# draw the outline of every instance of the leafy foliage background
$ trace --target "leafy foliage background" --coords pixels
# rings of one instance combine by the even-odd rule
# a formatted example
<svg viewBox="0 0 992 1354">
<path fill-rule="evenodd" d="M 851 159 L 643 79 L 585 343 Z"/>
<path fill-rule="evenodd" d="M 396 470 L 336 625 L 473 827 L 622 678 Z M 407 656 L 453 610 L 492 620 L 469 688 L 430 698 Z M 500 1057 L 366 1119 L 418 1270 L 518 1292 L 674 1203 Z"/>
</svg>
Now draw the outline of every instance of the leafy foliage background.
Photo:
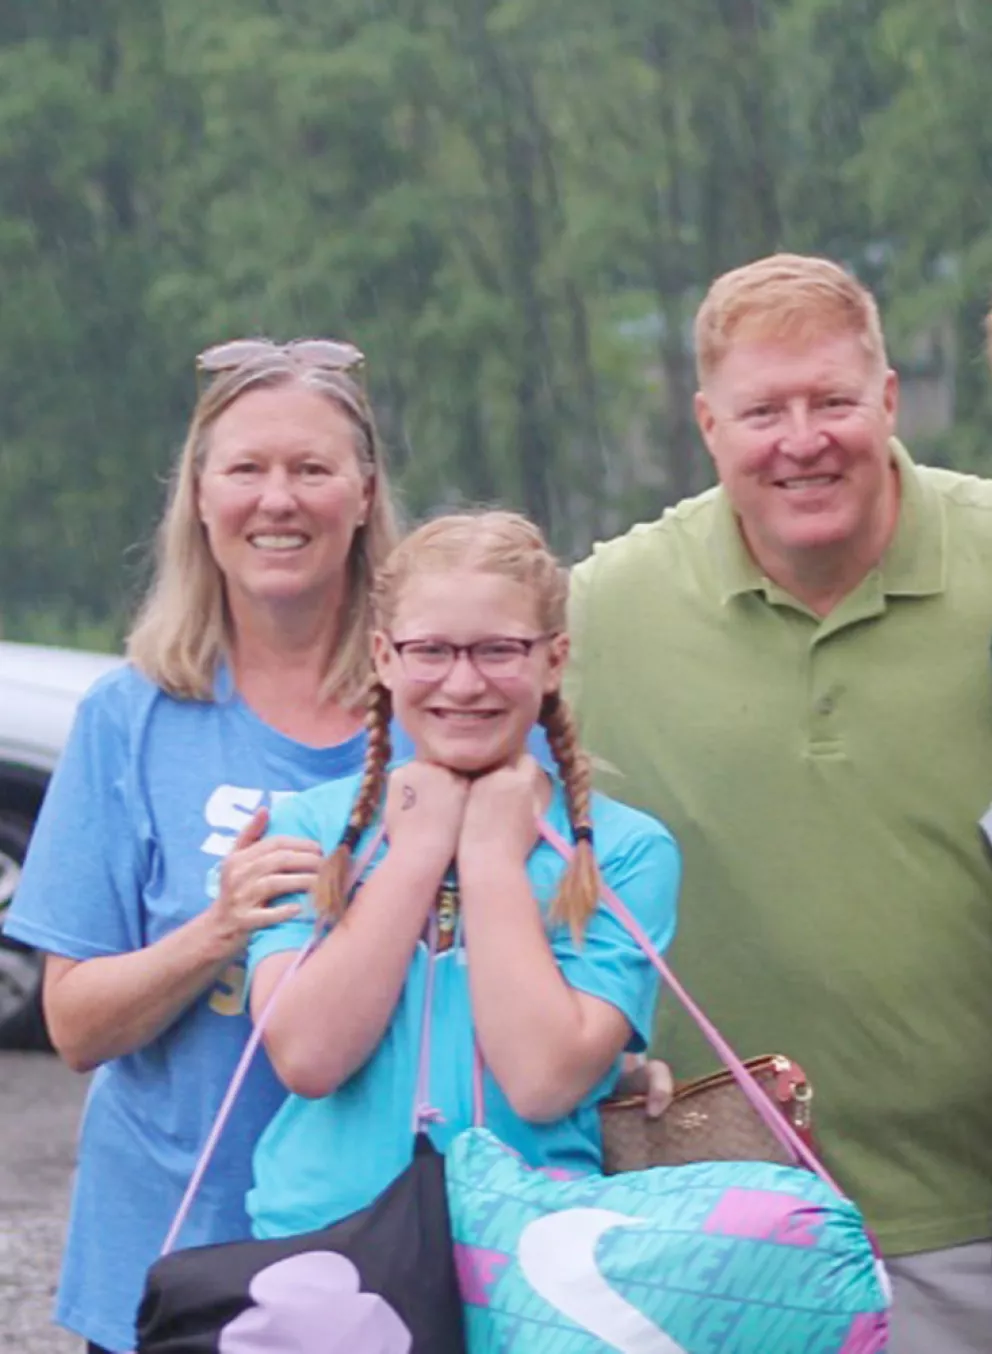
<svg viewBox="0 0 992 1354">
<path fill-rule="evenodd" d="M 992 64 L 992 6 L 981 0 L 340 0 L 10 0 L 0 8 L 0 605 L 6 636 L 115 645 L 142 579 L 167 474 L 194 400 L 193 355 L 209 342 L 249 333 L 347 335 L 369 353 L 371 388 L 410 515 L 450 502 L 505 500 L 539 518 L 566 555 L 706 484 L 710 474 L 691 424 L 691 318 L 706 284 L 721 270 L 780 247 L 829 254 L 854 268 L 880 295 L 897 365 L 949 383 L 952 420 L 913 441 L 916 455 L 986 472 L 992 417 L 981 327 L 992 290 L 992 132 L 985 74 Z"/>
</svg>

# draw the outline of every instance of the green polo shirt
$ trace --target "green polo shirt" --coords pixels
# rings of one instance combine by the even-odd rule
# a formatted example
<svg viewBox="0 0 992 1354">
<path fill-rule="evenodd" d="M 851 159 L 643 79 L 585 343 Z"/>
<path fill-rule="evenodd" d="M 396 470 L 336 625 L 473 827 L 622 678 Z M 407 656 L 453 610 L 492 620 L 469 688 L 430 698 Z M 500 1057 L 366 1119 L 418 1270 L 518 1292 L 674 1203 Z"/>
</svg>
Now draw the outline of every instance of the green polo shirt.
<svg viewBox="0 0 992 1354">
<path fill-rule="evenodd" d="M 570 693 L 603 790 L 667 821 L 683 850 L 684 882 L 673 962 L 692 992 L 743 1056 L 784 1052 L 802 1064 L 814 1086 L 816 1127 L 826 1163 L 862 1207 L 889 1255 L 943 1248 L 992 1234 L 992 858 L 976 824 L 992 799 L 992 483 L 914 464 L 897 443 L 893 452 L 901 480 L 900 520 L 887 555 L 850 595 L 822 620 L 763 576 L 746 548 L 723 490 L 711 490 L 596 550 L 573 571 Z M 715 1058 L 681 1012 L 662 1005 L 654 1049 L 683 1078 L 711 1070 Z"/>
</svg>

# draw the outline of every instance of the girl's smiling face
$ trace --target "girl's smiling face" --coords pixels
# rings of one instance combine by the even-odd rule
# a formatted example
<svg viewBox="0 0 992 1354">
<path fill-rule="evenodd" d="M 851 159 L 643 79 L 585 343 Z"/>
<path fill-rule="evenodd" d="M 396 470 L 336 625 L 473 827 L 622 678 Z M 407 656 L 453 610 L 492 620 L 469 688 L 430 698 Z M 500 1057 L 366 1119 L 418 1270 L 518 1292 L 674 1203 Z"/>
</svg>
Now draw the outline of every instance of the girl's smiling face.
<svg viewBox="0 0 992 1354">
<path fill-rule="evenodd" d="M 542 625 L 533 589 L 500 574 L 458 569 L 415 572 L 400 588 L 388 630 L 376 630 L 372 646 L 378 679 L 391 691 L 395 716 L 413 742 L 418 759 L 430 761 L 465 775 L 478 774 L 515 761 L 524 750 L 529 731 L 537 720 L 545 696 L 559 689 L 568 651 L 567 635 L 547 633 Z"/>
</svg>

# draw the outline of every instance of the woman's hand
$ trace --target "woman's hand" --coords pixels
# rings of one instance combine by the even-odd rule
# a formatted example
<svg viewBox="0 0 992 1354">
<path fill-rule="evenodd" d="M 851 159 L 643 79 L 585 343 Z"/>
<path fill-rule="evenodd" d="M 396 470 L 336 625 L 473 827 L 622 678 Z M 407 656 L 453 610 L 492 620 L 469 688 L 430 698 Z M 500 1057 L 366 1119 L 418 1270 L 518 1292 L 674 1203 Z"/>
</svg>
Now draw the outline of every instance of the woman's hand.
<svg viewBox="0 0 992 1354">
<path fill-rule="evenodd" d="M 384 813 L 384 823 L 391 850 L 403 853 L 412 851 L 421 859 L 426 858 L 442 875 L 455 857 L 471 783 L 465 778 L 439 765 L 415 760 L 393 770 L 389 776 Z"/>
<path fill-rule="evenodd" d="M 648 1118 L 660 1118 L 671 1104 L 674 1093 L 674 1082 L 670 1068 L 662 1061 L 653 1059 L 649 1060 L 642 1055 L 626 1054 L 624 1058 L 622 1071 L 614 1092 L 618 1096 L 642 1094 L 646 1096 L 645 1113 Z"/>
<path fill-rule="evenodd" d="M 70 1068 L 88 1072 L 100 1064 L 141 1049 L 167 1030 L 192 1003 L 203 996 L 241 955 L 252 931 L 291 919 L 301 911 L 297 904 L 266 905 L 275 897 L 312 888 L 323 855 L 315 841 L 281 836 L 262 839 L 269 818 L 266 809 L 259 809 L 236 839 L 220 871 L 220 895 L 195 917 L 155 941 L 132 952 L 77 961 L 51 954 L 46 961 L 43 996 L 46 1014 L 54 1044 Z"/>
<path fill-rule="evenodd" d="M 323 857 L 321 846 L 314 840 L 284 836 L 263 837 L 268 821 L 268 809 L 260 808 L 238 836 L 221 869 L 219 895 L 209 907 L 208 914 L 223 944 L 234 954 L 240 951 L 253 931 L 273 926 L 297 916 L 301 910 L 298 904 L 270 905 L 272 900 L 286 894 L 311 891 Z"/>
<path fill-rule="evenodd" d="M 484 853 L 491 857 L 493 853 L 523 863 L 531 852 L 538 836 L 538 825 L 547 778 L 532 755 L 525 754 L 514 764 L 498 768 L 471 783 L 458 849 L 459 861 Z"/>
</svg>

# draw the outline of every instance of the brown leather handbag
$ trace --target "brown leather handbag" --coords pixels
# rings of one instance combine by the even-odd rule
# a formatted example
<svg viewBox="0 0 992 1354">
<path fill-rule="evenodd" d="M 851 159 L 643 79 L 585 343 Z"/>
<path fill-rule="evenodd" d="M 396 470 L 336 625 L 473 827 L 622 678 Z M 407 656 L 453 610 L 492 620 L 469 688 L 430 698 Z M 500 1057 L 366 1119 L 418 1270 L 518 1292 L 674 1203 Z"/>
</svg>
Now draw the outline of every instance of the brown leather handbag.
<svg viewBox="0 0 992 1354">
<path fill-rule="evenodd" d="M 646 1097 L 642 1094 L 619 1097 L 605 1102 L 600 1109 L 605 1174 L 718 1160 L 761 1160 L 792 1165 L 796 1158 L 756 1112 L 730 1071 L 724 1071 L 677 1085 L 672 1102 L 660 1118 L 648 1119 L 645 1110 Z M 743 1066 L 808 1147 L 812 1148 L 811 1131 L 812 1088 L 799 1065 L 778 1054 L 748 1059 Z"/>
<path fill-rule="evenodd" d="M 756 1160 L 804 1166 L 840 1193 L 811 1144 L 811 1086 L 801 1069 L 787 1058 L 773 1055 L 744 1061 L 737 1054 L 672 971 L 632 912 L 612 890 L 602 885 L 602 901 L 631 936 L 720 1059 L 726 1070 L 678 1087 L 673 1102 L 660 1118 L 652 1120 L 646 1117 L 644 1095 L 607 1100 L 600 1108 L 605 1174 L 659 1166 L 723 1160 Z M 539 826 L 542 835 L 567 861 L 575 849 L 544 819 Z"/>
</svg>

